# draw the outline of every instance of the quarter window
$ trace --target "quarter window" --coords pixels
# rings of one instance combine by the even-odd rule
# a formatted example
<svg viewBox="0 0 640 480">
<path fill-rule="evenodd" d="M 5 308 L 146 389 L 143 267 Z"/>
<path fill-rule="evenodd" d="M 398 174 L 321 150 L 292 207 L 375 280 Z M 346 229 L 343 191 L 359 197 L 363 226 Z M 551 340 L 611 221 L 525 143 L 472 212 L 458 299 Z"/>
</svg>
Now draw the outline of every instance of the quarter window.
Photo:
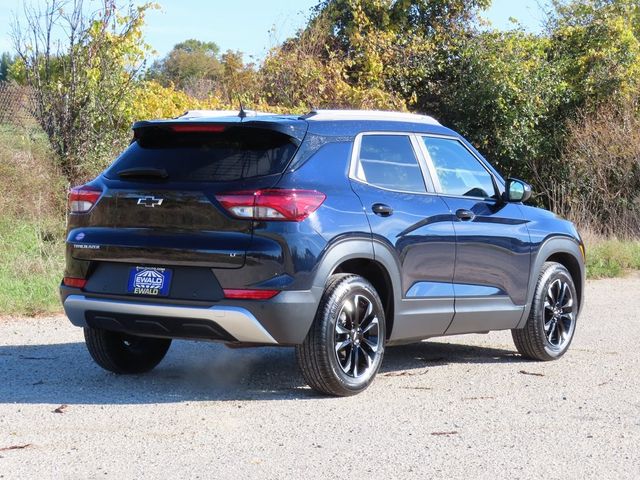
<svg viewBox="0 0 640 480">
<path fill-rule="evenodd" d="M 426 192 L 423 176 L 411 143 L 409 136 L 405 135 L 364 135 L 361 140 L 359 156 L 357 165 L 356 178 L 373 185 L 392 190 L 420 193 Z"/>
<path fill-rule="evenodd" d="M 433 137 L 422 137 L 433 164 L 443 193 L 452 195 L 489 198 L 495 196 L 495 191 L 491 175 L 471 153 L 457 140 Z"/>
</svg>

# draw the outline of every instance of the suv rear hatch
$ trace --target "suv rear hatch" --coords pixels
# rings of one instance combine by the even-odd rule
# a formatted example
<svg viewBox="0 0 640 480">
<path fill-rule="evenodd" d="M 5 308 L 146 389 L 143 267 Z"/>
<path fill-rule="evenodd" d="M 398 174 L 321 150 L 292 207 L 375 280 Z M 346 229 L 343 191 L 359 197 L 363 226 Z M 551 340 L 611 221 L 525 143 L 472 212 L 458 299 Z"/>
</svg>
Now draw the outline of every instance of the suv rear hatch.
<svg viewBox="0 0 640 480">
<path fill-rule="evenodd" d="M 234 117 L 218 122 L 169 121 L 141 122 L 134 125 L 134 139 L 131 144 L 104 174 L 86 187 L 101 190 L 100 197 L 87 213 L 69 214 L 68 254 L 74 259 L 92 262 L 87 291 L 118 294 L 126 293 L 126 282 L 132 268 L 139 266 L 178 267 L 174 273 L 183 276 L 190 271 L 196 284 L 204 280 L 203 269 L 211 273 L 211 268 L 239 268 L 243 266 L 252 235 L 253 221 L 233 217 L 217 202 L 216 195 L 231 191 L 253 191 L 273 187 L 293 157 L 306 131 L 306 122 L 292 121 L 243 121 Z"/>
</svg>

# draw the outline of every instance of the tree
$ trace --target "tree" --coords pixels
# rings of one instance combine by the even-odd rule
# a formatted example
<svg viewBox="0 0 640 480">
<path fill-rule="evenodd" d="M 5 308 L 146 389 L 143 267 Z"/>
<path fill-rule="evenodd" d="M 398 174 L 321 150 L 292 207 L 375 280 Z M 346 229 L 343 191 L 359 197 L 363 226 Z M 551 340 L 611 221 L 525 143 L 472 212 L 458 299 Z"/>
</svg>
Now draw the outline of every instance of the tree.
<svg viewBox="0 0 640 480">
<path fill-rule="evenodd" d="M 640 87 L 640 6 L 637 0 L 575 0 L 567 1 L 553 0 L 554 10 L 549 20 L 548 33 L 552 41 L 550 53 L 551 60 L 561 67 L 563 78 L 570 87 L 571 103 L 569 107 L 573 110 L 584 108 L 595 110 L 600 106 L 609 102 L 614 102 L 620 105 L 630 98 L 638 95 Z"/>
<path fill-rule="evenodd" d="M 219 49 L 218 45 L 214 42 L 206 42 L 194 39 L 189 39 L 175 45 L 173 50 L 178 51 L 183 51 L 189 53 L 201 53 L 209 57 L 213 58 L 217 57 L 219 53 Z"/>
<path fill-rule="evenodd" d="M 83 0 L 46 0 L 42 9 L 25 6 L 24 28 L 19 22 L 13 26 L 13 38 L 18 57 L 16 71 L 33 90 L 33 114 L 47 135 L 58 158 L 62 171 L 71 182 L 81 181 L 103 167 L 128 138 L 128 126 L 124 113 L 130 100 L 137 74 L 144 63 L 144 55 L 147 49 L 141 36 L 145 12 L 153 5 L 147 4 L 121 12 L 118 8 L 115 0 L 103 0 L 99 9 L 88 15 L 83 7 Z M 64 42 L 53 38 L 65 38 Z"/>
<path fill-rule="evenodd" d="M 309 111 L 312 107 L 321 108 L 352 108 L 406 110 L 406 106 L 401 98 L 376 86 L 367 85 L 363 86 L 357 85 L 349 77 L 348 70 L 351 64 L 348 55 L 338 48 L 331 36 L 332 27 L 328 17 L 317 16 L 309 25 L 295 36 L 270 52 L 260 70 L 261 91 L 268 103 L 283 106 L 295 111 Z"/>
<path fill-rule="evenodd" d="M 507 32 L 485 31 L 468 38 L 458 47 L 456 57 L 449 62 L 446 73 L 448 81 L 442 83 L 437 103 L 433 103 L 433 113 L 444 123 L 453 127 L 464 135 L 478 148 L 504 173 L 526 178 L 540 186 L 551 169 L 560 179 L 561 167 L 553 161 L 557 157 L 563 121 L 558 119 L 558 111 L 562 108 L 566 95 L 566 86 L 559 74 L 557 66 L 548 61 L 549 39 L 517 30 Z"/>
<path fill-rule="evenodd" d="M 346 100 L 355 96 L 351 106 L 376 105 L 380 108 L 408 108 L 428 113 L 437 112 L 443 90 L 450 81 L 451 62 L 456 59 L 458 50 L 465 39 L 474 33 L 478 12 L 489 5 L 490 0 L 324 0 L 315 8 L 311 21 L 303 32 L 287 42 L 281 51 L 288 55 L 310 43 L 309 38 L 322 48 L 315 48 L 316 57 L 305 58 L 305 62 L 314 64 L 317 68 L 310 69 L 309 74 L 302 71 L 299 76 L 308 76 L 314 71 L 320 72 L 317 78 L 323 93 L 335 90 L 332 86 L 339 84 Z M 325 86 L 322 77 L 332 78 L 334 72 L 339 80 L 333 80 Z M 306 91 L 300 91 L 301 97 L 307 96 Z M 338 107 L 344 102 L 336 101 Z"/>
<path fill-rule="evenodd" d="M 199 97 L 205 96 L 214 90 L 222 75 L 223 69 L 219 57 L 219 47 L 213 42 L 205 42 L 193 39 L 189 39 L 175 45 L 171 51 L 162 59 L 153 63 L 147 74 L 148 78 L 159 82 L 166 87 L 172 84 L 177 88 Z"/>
<path fill-rule="evenodd" d="M 492 0 L 324 0 L 315 8 L 316 18 L 323 15 L 329 16 L 334 34 L 346 50 L 351 46 L 354 36 L 363 31 L 362 19 L 367 23 L 363 27 L 370 32 L 388 31 L 398 34 L 406 35 L 412 33 L 419 33 L 426 37 L 438 35 L 453 35 L 457 32 L 466 31 L 469 25 L 475 21 L 478 11 L 489 6 Z"/>
<path fill-rule="evenodd" d="M 253 63 L 245 64 L 243 60 L 243 54 L 239 51 L 228 50 L 222 55 L 221 60 L 222 72 L 216 95 L 223 101 L 229 104 L 238 106 L 238 102 L 242 102 L 246 104 L 254 104 L 258 102 L 259 92 L 258 93 L 259 85 L 258 73 L 255 69 Z"/>
<path fill-rule="evenodd" d="M 9 81 L 9 74 L 12 63 L 13 64 L 14 60 L 9 52 L 4 52 L 0 58 L 0 81 Z"/>
</svg>

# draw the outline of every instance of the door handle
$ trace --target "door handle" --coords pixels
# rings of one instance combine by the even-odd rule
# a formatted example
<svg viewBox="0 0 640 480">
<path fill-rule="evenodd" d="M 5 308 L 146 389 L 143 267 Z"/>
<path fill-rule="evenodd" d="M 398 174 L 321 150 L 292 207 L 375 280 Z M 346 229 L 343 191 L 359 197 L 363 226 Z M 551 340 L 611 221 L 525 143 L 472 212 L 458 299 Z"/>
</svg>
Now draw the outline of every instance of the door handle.
<svg viewBox="0 0 640 480">
<path fill-rule="evenodd" d="M 380 203 L 374 203 L 371 208 L 374 214 L 375 214 L 382 217 L 387 217 L 393 214 L 393 208 L 387 205 Z"/>
<path fill-rule="evenodd" d="M 462 221 L 472 221 L 475 217 L 476 216 L 472 211 L 464 209 L 458 209 L 455 214 L 457 218 L 461 220 Z"/>
</svg>

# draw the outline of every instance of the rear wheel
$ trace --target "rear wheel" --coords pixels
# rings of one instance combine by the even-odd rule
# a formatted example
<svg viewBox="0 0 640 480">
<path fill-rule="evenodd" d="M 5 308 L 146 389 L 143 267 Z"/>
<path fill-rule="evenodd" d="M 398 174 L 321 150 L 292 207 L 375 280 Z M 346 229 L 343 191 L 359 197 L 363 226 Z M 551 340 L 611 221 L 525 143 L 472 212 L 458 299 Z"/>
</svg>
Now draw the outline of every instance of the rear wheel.
<svg viewBox="0 0 640 480">
<path fill-rule="evenodd" d="M 553 262 L 546 262 L 543 266 L 539 276 L 533 301 L 528 320 L 523 329 L 512 329 L 512 336 L 517 349 L 524 357 L 543 361 L 554 360 L 561 357 L 568 349 L 575 331 L 578 309 L 578 299 L 576 289 L 571 275 L 563 265 Z"/>
<path fill-rule="evenodd" d="M 134 374 L 148 372 L 158 365 L 166 354 L 171 344 L 171 339 L 165 339 L 142 337 L 88 327 L 84 329 L 85 342 L 89 353 L 97 364 L 106 370 L 119 374 Z"/>
<path fill-rule="evenodd" d="M 354 395 L 366 389 L 373 380 L 380 367 L 384 353 L 385 333 L 385 320 L 383 307 L 375 288 L 365 279 L 356 275 L 341 274 L 330 277 L 313 324 L 303 344 L 296 347 L 296 356 L 304 377 L 308 384 L 317 391 L 331 395 L 342 396 Z"/>
</svg>

